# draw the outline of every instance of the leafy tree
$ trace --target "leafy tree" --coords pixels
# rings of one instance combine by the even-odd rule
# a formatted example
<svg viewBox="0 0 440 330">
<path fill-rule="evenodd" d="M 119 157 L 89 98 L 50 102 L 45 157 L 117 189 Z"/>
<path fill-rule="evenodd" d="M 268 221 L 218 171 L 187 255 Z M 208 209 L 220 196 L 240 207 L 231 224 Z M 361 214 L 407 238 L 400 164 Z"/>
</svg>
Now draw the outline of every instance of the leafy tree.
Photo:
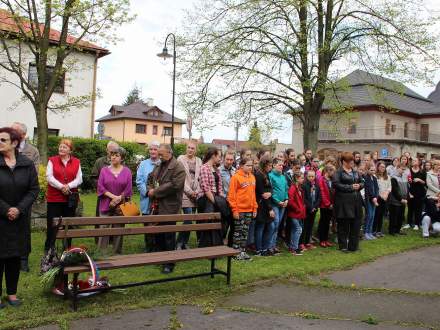
<svg viewBox="0 0 440 330">
<path fill-rule="evenodd" d="M 248 141 L 249 143 L 249 147 L 254 150 L 257 150 L 261 148 L 263 144 L 262 145 L 261 137 L 261 133 L 257 123 L 257 121 L 254 121 L 252 126 L 250 129 L 249 133 L 249 137 Z"/>
<path fill-rule="evenodd" d="M 252 109 L 260 116 L 269 115 L 267 119 L 279 118 L 286 112 L 300 119 L 304 128 L 304 146 L 317 150 L 319 123 L 324 101 L 328 92 L 340 87 L 333 83 L 346 71 L 358 68 L 373 73 L 382 74 L 405 81 L 423 80 L 428 82 L 439 63 L 437 59 L 439 39 L 438 32 L 431 28 L 440 20 L 425 7 L 423 0 L 410 1 L 394 0 L 215 0 L 201 2 L 188 16 L 185 34 L 181 41 L 181 79 L 187 85 L 183 96 L 187 104 L 206 111 L 216 112 L 220 104 L 227 104 L 240 98 L 249 103 L 251 98 L 258 101 Z M 344 107 L 334 98 L 334 107 Z"/>
<path fill-rule="evenodd" d="M 136 85 L 134 85 L 134 86 L 130 91 L 123 104 L 125 106 L 138 102 L 144 103 L 144 101 L 142 98 L 142 89 Z"/>
<path fill-rule="evenodd" d="M 123 24 L 131 20 L 128 13 L 129 9 L 129 0 L 28 0 L 0 0 L 0 9 L 6 10 L 15 27 L 7 31 L 3 29 L 0 32 L 0 69 L 9 74 L 13 74 L 13 80 L 9 76 L 1 77 L 0 82 L 12 84 L 21 90 L 23 94 L 23 100 L 29 101 L 34 108 L 38 131 L 38 148 L 43 162 L 47 162 L 48 124 L 47 117 L 47 111 L 66 111 L 76 107 L 80 108 L 95 100 L 96 95 L 83 95 L 75 97 L 66 95 L 61 102 L 55 102 L 52 97 L 58 83 L 65 73 L 77 71 L 81 65 L 75 56 L 75 52 L 85 51 L 90 44 L 86 41 L 114 42 L 116 39 L 114 31 Z M 28 66 L 30 62 L 35 64 L 37 79 L 32 82 L 28 76 Z M 59 31 L 58 35 L 52 29 Z"/>
</svg>

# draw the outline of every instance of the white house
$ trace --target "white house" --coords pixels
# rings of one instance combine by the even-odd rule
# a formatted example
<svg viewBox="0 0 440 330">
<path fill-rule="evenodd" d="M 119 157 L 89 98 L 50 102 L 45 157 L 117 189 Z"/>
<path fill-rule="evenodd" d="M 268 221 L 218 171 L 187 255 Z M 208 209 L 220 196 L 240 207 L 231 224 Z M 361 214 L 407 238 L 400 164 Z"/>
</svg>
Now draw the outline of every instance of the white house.
<svg viewBox="0 0 440 330">
<path fill-rule="evenodd" d="M 66 60 L 65 65 L 71 67 L 66 73 L 52 97 L 51 102 L 58 104 L 65 104 L 68 97 L 81 97 L 95 95 L 96 87 L 98 59 L 111 53 L 106 49 L 82 40 L 79 44 L 80 50 L 73 52 Z M 19 83 L 17 76 L 0 67 L 0 127 L 8 126 L 16 120 L 27 124 L 30 138 L 36 133 L 36 117 L 31 103 L 23 97 L 23 91 L 9 82 Z M 81 107 L 73 107 L 68 110 L 58 111 L 48 111 L 48 120 L 49 134 L 64 136 L 93 137 L 94 132 L 95 100 L 93 99 Z M 28 50 L 27 54 L 22 55 L 22 70 L 27 73 L 29 82 L 36 78 L 36 70 L 28 49 L 24 46 L 23 51 Z M 8 11 L 0 9 L 0 32 L 14 32 L 17 28 Z M 56 44 L 59 40 L 60 32 L 52 29 L 50 35 L 51 43 Z M 3 47 L 0 43 L 0 59 L 5 56 Z M 75 37 L 69 36 L 67 40 L 70 44 L 75 41 Z M 14 40 L 6 40 L 8 44 Z"/>
</svg>

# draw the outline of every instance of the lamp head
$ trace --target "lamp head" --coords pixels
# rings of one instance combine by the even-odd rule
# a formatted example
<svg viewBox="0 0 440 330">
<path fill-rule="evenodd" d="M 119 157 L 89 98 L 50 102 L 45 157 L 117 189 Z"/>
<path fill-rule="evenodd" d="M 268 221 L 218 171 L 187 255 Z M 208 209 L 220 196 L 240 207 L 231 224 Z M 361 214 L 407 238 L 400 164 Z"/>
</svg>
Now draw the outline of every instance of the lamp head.
<svg viewBox="0 0 440 330">
<path fill-rule="evenodd" d="M 165 47 L 164 46 L 162 53 L 157 54 L 157 56 L 164 59 L 165 61 L 167 58 L 171 58 L 174 56 L 168 53 L 168 49 Z"/>
</svg>

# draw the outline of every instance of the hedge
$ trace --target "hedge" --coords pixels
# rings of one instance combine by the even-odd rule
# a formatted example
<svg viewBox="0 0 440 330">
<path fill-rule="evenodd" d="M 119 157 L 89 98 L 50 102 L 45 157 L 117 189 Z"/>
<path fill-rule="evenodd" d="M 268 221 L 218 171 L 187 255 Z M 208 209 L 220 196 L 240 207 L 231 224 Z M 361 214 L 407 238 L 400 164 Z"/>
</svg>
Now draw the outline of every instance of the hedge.
<svg viewBox="0 0 440 330">
<path fill-rule="evenodd" d="M 96 160 L 106 154 L 106 146 L 109 141 L 74 137 L 76 138 L 71 138 L 74 145 L 74 156 L 80 159 L 81 163 L 81 167 L 83 174 L 83 183 L 81 187 L 84 190 L 89 190 L 94 189 L 91 178 L 90 177 L 91 171 Z M 135 171 L 137 165 L 135 155 L 145 155 L 145 147 L 136 143 L 122 142 L 118 143 L 127 151 L 126 164 L 130 169 Z M 58 145 L 62 137 L 49 136 L 48 141 L 48 153 L 50 156 L 58 154 Z"/>
<path fill-rule="evenodd" d="M 83 183 L 81 187 L 84 190 L 89 190 L 94 189 L 90 175 L 91 171 L 96 160 L 106 154 L 106 146 L 109 141 L 74 137 L 76 138 L 69 138 L 73 141 L 74 147 L 74 156 L 80 159 L 83 176 Z M 134 180 L 139 160 L 135 156 L 141 156 L 148 157 L 148 149 L 144 146 L 137 143 L 127 142 L 117 142 L 127 151 L 126 164 L 132 171 Z M 64 137 L 48 136 L 48 155 L 58 155 L 58 147 L 59 141 Z M 173 150 L 176 158 L 180 155 L 185 153 L 186 149 L 186 144 L 175 144 Z M 209 145 L 203 144 L 198 146 L 197 156 L 202 158 Z"/>
</svg>

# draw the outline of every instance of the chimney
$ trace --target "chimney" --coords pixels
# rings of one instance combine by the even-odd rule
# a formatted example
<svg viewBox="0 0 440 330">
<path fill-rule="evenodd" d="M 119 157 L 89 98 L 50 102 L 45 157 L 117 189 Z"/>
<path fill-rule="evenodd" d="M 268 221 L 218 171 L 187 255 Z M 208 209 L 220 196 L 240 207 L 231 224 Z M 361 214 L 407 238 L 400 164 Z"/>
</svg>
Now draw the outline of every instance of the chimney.
<svg viewBox="0 0 440 330">
<path fill-rule="evenodd" d="M 147 98 L 146 101 L 146 105 L 150 107 L 154 106 L 154 99 L 152 98 Z"/>
</svg>

